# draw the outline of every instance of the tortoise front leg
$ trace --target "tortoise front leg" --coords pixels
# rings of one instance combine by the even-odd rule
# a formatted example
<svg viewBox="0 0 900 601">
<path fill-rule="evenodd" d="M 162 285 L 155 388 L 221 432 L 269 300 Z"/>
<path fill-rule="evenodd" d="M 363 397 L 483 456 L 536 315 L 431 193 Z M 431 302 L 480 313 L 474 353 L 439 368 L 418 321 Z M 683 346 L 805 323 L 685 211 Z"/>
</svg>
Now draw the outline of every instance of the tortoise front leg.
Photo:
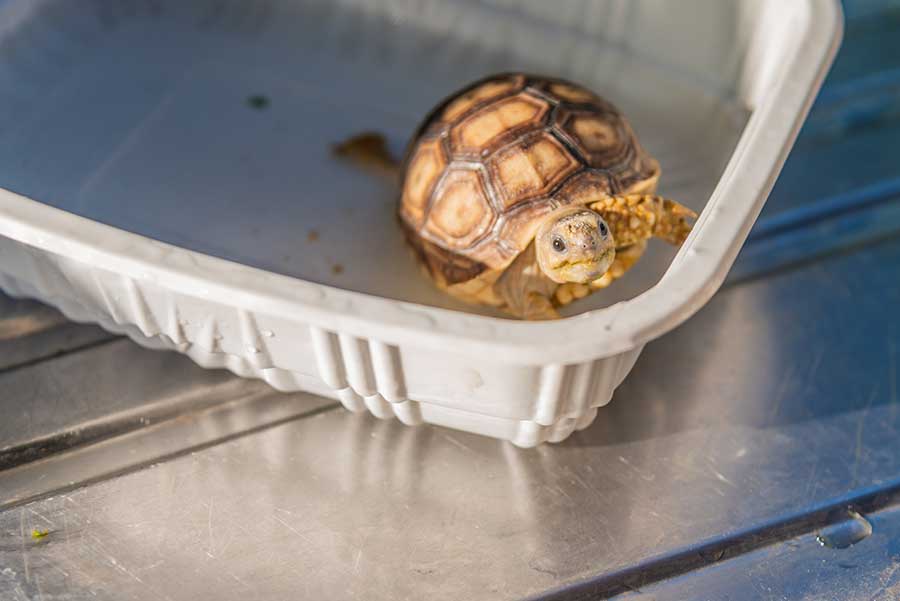
<svg viewBox="0 0 900 601">
<path fill-rule="evenodd" d="M 647 247 L 647 241 L 643 240 L 630 246 L 618 249 L 615 260 L 605 275 L 590 283 L 591 288 L 595 290 L 604 288 L 623 275 L 640 259 Z"/>
<path fill-rule="evenodd" d="M 551 320 L 561 318 L 550 299 L 547 296 L 534 292 L 528 294 L 525 300 L 523 311 L 519 317 L 526 320 Z"/>
<path fill-rule="evenodd" d="M 503 309 L 508 313 L 521 319 L 532 320 L 541 320 L 558 319 L 559 315 L 551 299 L 558 285 L 544 275 L 536 261 L 533 242 L 511 263 L 495 282 L 493 290 L 495 294 L 503 303 Z"/>
<path fill-rule="evenodd" d="M 584 297 L 590 294 L 593 283 L 589 284 L 584 284 L 578 283 L 568 282 L 559 285 L 554 294 L 554 300 L 557 306 L 562 307 L 576 300 Z"/>
<path fill-rule="evenodd" d="M 681 204 L 657 195 L 632 194 L 628 195 L 608 197 L 591 204 L 591 208 L 602 216 L 610 228 L 617 247 L 630 246 L 654 236 L 662 239 L 674 245 L 681 245 L 692 229 L 689 220 L 697 217 L 696 213 Z"/>
</svg>

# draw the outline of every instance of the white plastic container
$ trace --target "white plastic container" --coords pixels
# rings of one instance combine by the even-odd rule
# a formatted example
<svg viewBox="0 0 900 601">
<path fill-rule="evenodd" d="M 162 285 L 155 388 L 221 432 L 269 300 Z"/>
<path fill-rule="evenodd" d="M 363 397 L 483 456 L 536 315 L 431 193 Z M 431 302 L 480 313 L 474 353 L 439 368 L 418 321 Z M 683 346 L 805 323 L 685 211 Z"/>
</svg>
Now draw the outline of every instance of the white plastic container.
<svg viewBox="0 0 900 601">
<path fill-rule="evenodd" d="M 687 0 L 620 0 L 555 3 L 508 0 L 398 2 L 389 0 L 214 2 L 206 0 L 71 2 L 64 0 L 4 0 L 0 6 L 0 285 L 9 293 L 49 301 L 75 320 L 97 322 L 148 346 L 178 349 L 205 367 L 226 367 L 239 375 L 263 378 L 281 391 L 301 389 L 338 398 L 347 408 L 416 424 L 424 421 L 510 440 L 523 447 L 558 440 L 591 422 L 636 361 L 644 344 L 682 322 L 701 307 L 720 285 L 761 208 L 839 43 L 842 19 L 837 0 Z M 629 275 L 610 289 L 572 304 L 567 319 L 533 324 L 505 319 L 456 303 L 438 292 L 419 274 L 394 221 L 394 190 L 330 158 L 329 145 L 365 128 L 386 131 L 397 150 L 432 104 L 472 79 L 513 68 L 578 80 L 614 101 L 630 118 L 646 147 L 662 164 L 661 192 L 703 213 L 678 254 L 658 243 Z"/>
</svg>

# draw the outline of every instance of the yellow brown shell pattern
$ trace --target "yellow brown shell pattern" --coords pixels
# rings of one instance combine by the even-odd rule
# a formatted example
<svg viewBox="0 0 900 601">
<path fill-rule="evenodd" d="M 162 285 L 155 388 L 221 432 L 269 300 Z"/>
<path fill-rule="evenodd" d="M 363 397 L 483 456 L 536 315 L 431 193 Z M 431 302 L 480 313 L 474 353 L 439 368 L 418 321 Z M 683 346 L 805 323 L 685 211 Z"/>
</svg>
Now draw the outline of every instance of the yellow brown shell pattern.
<svg viewBox="0 0 900 601">
<path fill-rule="evenodd" d="M 447 99 L 427 117 L 410 144 L 404 164 L 399 214 L 408 238 L 432 276 L 443 286 L 469 281 L 485 272 L 503 270 L 531 243 L 542 217 L 564 204 L 586 204 L 612 194 L 627 193 L 645 186 L 659 176 L 659 165 L 641 147 L 627 121 L 614 106 L 588 90 L 563 80 L 517 74 L 504 74 L 481 80 Z"/>
</svg>

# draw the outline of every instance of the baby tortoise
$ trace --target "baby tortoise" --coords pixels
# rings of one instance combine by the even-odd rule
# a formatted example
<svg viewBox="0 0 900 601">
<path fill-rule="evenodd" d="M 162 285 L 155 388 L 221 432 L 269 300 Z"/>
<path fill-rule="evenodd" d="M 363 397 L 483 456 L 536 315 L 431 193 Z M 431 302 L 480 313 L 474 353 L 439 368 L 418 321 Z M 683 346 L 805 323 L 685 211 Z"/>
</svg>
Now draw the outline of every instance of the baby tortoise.
<svg viewBox="0 0 900 601">
<path fill-rule="evenodd" d="M 428 115 L 413 137 L 403 163 L 393 162 L 380 135 L 366 132 L 336 147 L 336 153 L 386 173 L 399 172 L 402 184 L 399 211 L 401 226 L 425 269 L 440 288 L 465 301 L 490 305 L 523 319 L 551 319 L 559 317 L 557 308 L 614 282 L 638 261 L 652 236 L 679 246 L 687 237 L 696 214 L 684 206 L 655 194 L 660 174 L 659 163 L 644 151 L 626 119 L 613 105 L 583 87 L 563 80 L 515 73 L 496 75 L 476 82 L 441 103 Z"/>
</svg>

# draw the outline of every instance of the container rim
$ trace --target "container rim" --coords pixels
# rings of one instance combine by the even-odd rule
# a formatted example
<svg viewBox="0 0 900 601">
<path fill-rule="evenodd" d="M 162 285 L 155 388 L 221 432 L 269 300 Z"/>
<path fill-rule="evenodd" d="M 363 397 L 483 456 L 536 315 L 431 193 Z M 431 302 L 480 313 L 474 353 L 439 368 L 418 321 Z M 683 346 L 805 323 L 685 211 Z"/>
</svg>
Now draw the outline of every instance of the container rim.
<svg viewBox="0 0 900 601">
<path fill-rule="evenodd" d="M 844 25 L 839 0 L 806 0 L 807 27 L 790 62 L 754 109 L 724 172 L 689 237 L 658 284 L 636 297 L 605 308 L 550 322 L 525 322 L 467 313 L 381 297 L 302 280 L 178 247 L 82 217 L 0 188 L 0 235 L 60 257 L 84 263 L 180 294 L 265 315 L 276 316 L 391 344 L 410 344 L 444 350 L 465 349 L 466 354 L 483 354 L 525 364 L 570 363 L 611 356 L 636 348 L 678 326 L 701 308 L 721 285 L 764 204 L 838 48 Z M 714 230 L 703 224 L 713 217 L 718 221 Z M 751 160 L 754 156 L 777 157 L 774 161 Z M 709 248 L 726 248 L 722 256 Z"/>
</svg>

